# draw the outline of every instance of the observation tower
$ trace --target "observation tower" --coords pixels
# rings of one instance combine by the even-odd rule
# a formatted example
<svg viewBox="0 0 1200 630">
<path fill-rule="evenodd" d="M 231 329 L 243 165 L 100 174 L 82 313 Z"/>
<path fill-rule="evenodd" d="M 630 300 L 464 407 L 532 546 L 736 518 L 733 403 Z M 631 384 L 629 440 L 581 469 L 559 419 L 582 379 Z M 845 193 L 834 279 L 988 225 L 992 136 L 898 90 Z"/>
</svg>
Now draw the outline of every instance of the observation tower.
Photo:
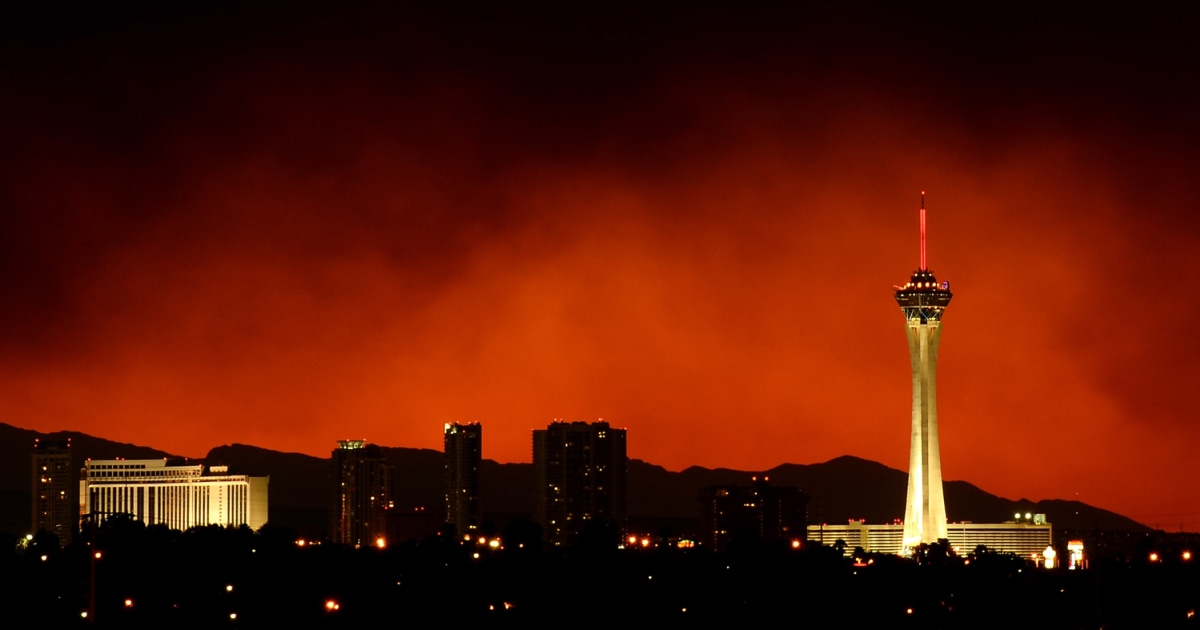
<svg viewBox="0 0 1200 630">
<path fill-rule="evenodd" d="M 936 405 L 936 368 L 942 316 L 952 297 L 948 282 L 938 282 L 926 265 L 926 211 L 922 192 L 920 214 L 920 265 L 907 284 L 895 287 L 895 298 L 903 311 L 912 369 L 912 417 L 909 474 L 903 536 L 904 553 L 921 544 L 947 538 L 947 524 L 941 472 Z"/>
</svg>

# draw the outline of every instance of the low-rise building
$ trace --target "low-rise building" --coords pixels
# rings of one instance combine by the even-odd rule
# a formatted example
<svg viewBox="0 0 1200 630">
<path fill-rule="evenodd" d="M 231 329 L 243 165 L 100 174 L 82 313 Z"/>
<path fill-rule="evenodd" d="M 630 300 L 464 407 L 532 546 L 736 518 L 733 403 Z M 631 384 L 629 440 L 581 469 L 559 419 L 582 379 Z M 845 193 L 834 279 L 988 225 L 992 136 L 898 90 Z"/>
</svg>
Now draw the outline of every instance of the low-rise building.
<svg viewBox="0 0 1200 630">
<path fill-rule="evenodd" d="M 1015 554 L 1027 557 L 1040 556 L 1052 543 L 1052 526 L 1044 518 L 1001 523 L 947 523 L 947 540 L 958 555 L 968 555 L 981 545 L 994 552 Z M 857 546 L 870 553 L 899 554 L 903 553 L 903 523 L 868 524 L 861 520 L 850 520 L 846 525 L 815 524 L 808 527 L 808 540 L 831 546 L 839 540 L 843 541 L 845 554 L 849 556 Z"/>
<path fill-rule="evenodd" d="M 112 514 L 126 514 L 149 525 L 165 525 L 171 529 L 185 530 L 196 526 L 216 525 L 235 527 L 246 525 L 256 530 L 267 522 L 268 504 L 268 477 L 229 474 L 227 466 L 205 466 L 198 464 L 173 464 L 165 459 L 145 460 L 87 460 L 80 482 L 80 513 L 102 519 Z"/>
</svg>

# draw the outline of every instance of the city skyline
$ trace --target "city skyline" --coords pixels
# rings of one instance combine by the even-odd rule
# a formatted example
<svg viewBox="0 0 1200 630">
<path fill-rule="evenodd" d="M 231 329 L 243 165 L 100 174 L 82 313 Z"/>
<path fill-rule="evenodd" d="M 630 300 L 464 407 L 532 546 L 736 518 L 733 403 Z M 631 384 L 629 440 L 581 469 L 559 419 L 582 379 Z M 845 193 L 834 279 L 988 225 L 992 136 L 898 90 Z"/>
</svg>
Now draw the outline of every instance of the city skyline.
<svg viewBox="0 0 1200 630">
<path fill-rule="evenodd" d="M 959 294 L 938 367 L 942 474 L 1014 499 L 1074 498 L 1168 530 L 1200 531 L 1200 483 L 1190 461 L 1200 445 L 1200 402 L 1190 396 L 1200 345 L 1190 326 L 1200 316 L 1199 185 L 1200 51 L 1183 14 L 1006 6 L 982 21 L 955 7 L 820 6 L 744 9 L 683 3 L 638 9 L 529 7 L 519 10 L 382 7 L 270 11 L 239 7 L 101 8 L 56 13 L 33 7 L 0 25 L 8 126 L 0 173 L 0 368 L 0 421 L 41 431 L 75 430 L 199 458 L 211 446 L 237 442 L 322 456 L 347 433 L 387 445 L 439 449 L 444 423 L 486 424 L 489 460 L 529 463 L 528 431 L 555 418 L 604 418 L 636 435 L 627 455 L 678 471 L 692 465 L 754 470 L 854 455 L 906 470 L 910 403 L 907 354 L 888 295 L 898 273 L 917 267 L 911 212 L 922 188 L 936 214 L 930 256 Z"/>
</svg>

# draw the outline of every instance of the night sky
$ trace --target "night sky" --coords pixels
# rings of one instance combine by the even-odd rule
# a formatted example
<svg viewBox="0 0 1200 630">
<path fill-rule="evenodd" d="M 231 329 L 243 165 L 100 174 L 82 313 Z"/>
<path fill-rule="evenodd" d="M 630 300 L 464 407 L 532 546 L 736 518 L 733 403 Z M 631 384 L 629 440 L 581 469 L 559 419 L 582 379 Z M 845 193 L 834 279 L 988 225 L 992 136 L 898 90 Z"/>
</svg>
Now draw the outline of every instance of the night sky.
<svg viewBox="0 0 1200 630">
<path fill-rule="evenodd" d="M 787 9 L 730 3 L 571 4 L 362 3 L 323 8 L 206 2 L 148 9 L 43 7 L 0 17 L 0 421 L 42 431 L 71 429 L 200 458 L 215 445 L 238 442 L 326 457 L 338 438 L 440 450 L 443 422 L 483 422 L 485 457 L 511 463 L 531 460 L 531 431 L 555 419 L 608 421 L 629 431 L 629 455 L 676 470 L 695 465 L 755 470 L 852 454 L 907 470 L 911 387 L 903 318 L 891 292 L 917 269 L 919 192 L 928 190 L 930 268 L 956 295 L 946 313 L 937 378 L 943 474 L 1013 499 L 1076 498 L 1165 529 L 1200 531 L 1200 364 L 1200 43 L 1196 17 L 1143 7 L 1060 9 L 1010 2 L 985 5 L 796 2 Z"/>
</svg>

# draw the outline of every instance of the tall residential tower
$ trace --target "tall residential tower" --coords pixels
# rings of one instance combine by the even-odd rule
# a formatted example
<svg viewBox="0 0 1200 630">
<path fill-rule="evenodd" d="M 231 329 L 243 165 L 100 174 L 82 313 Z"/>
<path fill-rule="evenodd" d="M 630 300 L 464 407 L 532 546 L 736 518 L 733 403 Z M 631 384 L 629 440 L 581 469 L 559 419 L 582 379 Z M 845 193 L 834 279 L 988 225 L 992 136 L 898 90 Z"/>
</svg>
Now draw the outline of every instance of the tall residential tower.
<svg viewBox="0 0 1200 630">
<path fill-rule="evenodd" d="M 31 532 L 47 531 L 56 535 L 63 546 L 70 542 L 79 517 L 79 505 L 76 493 L 78 489 L 71 457 L 70 440 L 35 440 L 32 458 L 32 497 Z"/>
<path fill-rule="evenodd" d="M 334 480 L 331 535 L 335 543 L 357 547 L 385 543 L 386 527 L 386 513 L 391 507 L 390 470 L 383 450 L 377 445 L 367 444 L 365 440 L 339 440 L 337 449 L 333 450 L 331 456 Z"/>
<path fill-rule="evenodd" d="M 595 542 L 608 537 L 615 546 L 624 534 L 626 517 L 626 430 L 613 428 L 606 422 L 566 422 L 554 421 L 546 429 L 533 431 L 533 463 L 537 489 L 535 499 L 535 521 L 542 527 L 547 544 L 551 547 L 569 547 L 588 539 Z"/>
<path fill-rule="evenodd" d="M 933 542 L 947 537 L 947 524 L 941 472 L 936 405 L 936 368 L 942 316 L 952 297 L 948 282 L 938 282 L 926 265 L 926 213 L 923 191 L 920 213 L 920 265 L 907 284 L 895 287 L 895 298 L 904 312 L 912 372 L 912 412 L 909 475 L 902 547 L 906 551 L 923 543 Z"/>
<path fill-rule="evenodd" d="M 482 430 L 480 423 L 461 424 L 448 422 L 444 427 L 444 458 L 445 522 L 454 525 L 458 534 L 466 534 L 476 529 L 480 524 L 480 477 Z"/>
</svg>

